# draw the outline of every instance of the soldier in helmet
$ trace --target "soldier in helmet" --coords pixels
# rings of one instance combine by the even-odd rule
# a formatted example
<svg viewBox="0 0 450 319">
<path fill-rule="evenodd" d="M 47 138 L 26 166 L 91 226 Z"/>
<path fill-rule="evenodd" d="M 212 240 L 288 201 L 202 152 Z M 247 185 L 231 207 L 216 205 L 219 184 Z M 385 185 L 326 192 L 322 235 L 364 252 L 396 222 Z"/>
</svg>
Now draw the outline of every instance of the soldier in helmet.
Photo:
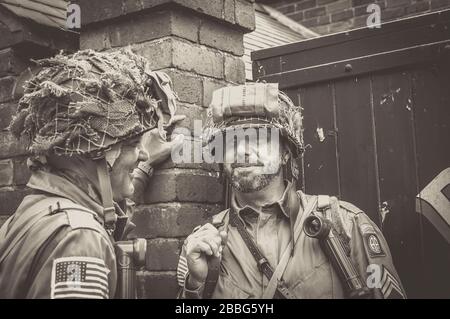
<svg viewBox="0 0 450 319">
<path fill-rule="evenodd" d="M 239 86 L 221 88 L 214 92 L 210 110 L 210 121 L 205 130 L 206 140 L 210 145 L 214 144 L 215 154 L 223 153 L 222 169 L 231 186 L 229 208 L 213 217 L 211 222 L 196 228 L 185 240 L 179 261 L 177 273 L 181 298 L 345 298 L 349 297 L 404 298 L 405 294 L 393 264 L 388 246 L 380 230 L 361 210 L 349 203 L 324 195 L 308 195 L 296 188 L 299 175 L 298 163 L 303 153 L 302 123 L 301 108 L 294 105 L 290 99 L 278 89 L 278 85 L 269 83 L 253 83 Z M 310 237 L 305 233 L 304 223 L 307 216 L 319 216 L 333 224 L 333 233 L 341 243 L 335 252 L 347 262 L 344 270 L 353 274 L 343 279 L 341 263 L 334 264 L 318 239 Z M 348 287 L 353 287 L 355 291 L 349 291 Z"/>
<path fill-rule="evenodd" d="M 28 184 L 33 193 L 25 197 L 15 213 L 9 218 L 0 230 L 0 298 L 110 298 L 115 296 L 117 276 L 114 242 L 125 237 L 134 225 L 127 218 L 132 204 L 129 200 L 144 187 L 154 164 L 163 160 L 180 140 L 167 141 L 165 134 L 168 127 L 181 118 L 175 115 L 176 106 L 170 80 L 165 73 L 151 71 L 145 59 L 126 49 L 109 53 L 100 53 L 88 50 L 38 61 L 39 69 L 27 83 L 16 114 L 10 125 L 11 132 L 18 138 L 22 137 L 30 141 L 29 148 L 32 154 L 28 162 L 32 174 Z M 152 147 L 152 154 L 148 154 L 143 144 Z"/>
</svg>

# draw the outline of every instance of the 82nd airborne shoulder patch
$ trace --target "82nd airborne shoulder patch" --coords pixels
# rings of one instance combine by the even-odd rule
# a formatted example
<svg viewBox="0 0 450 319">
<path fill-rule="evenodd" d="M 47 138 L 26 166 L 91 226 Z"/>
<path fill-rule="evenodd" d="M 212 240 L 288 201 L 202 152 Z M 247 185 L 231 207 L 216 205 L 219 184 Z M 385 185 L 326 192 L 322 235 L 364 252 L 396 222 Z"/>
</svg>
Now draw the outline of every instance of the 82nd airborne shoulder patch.
<svg viewBox="0 0 450 319">
<path fill-rule="evenodd" d="M 385 254 L 381 245 L 380 241 L 375 233 L 369 233 L 364 235 L 364 237 L 365 243 L 369 253 L 370 257 L 378 257 L 385 256 Z"/>
<path fill-rule="evenodd" d="M 368 254 L 371 258 L 378 257 L 386 256 L 385 252 L 383 248 L 380 240 L 377 235 L 373 226 L 369 224 L 363 224 L 359 226 L 363 237 L 364 243 L 365 248 Z"/>
</svg>

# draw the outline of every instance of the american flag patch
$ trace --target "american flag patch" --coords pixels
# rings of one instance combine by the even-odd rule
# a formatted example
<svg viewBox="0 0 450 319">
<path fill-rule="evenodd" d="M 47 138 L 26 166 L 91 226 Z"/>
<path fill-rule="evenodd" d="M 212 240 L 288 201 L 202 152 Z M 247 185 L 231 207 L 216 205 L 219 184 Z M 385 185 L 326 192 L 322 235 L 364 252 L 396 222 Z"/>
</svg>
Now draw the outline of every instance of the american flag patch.
<svg viewBox="0 0 450 319">
<path fill-rule="evenodd" d="M 102 299 L 109 299 L 108 277 L 109 271 L 102 259 L 90 257 L 66 257 L 56 259 L 53 263 L 51 283 L 51 299 L 77 298 Z"/>
<path fill-rule="evenodd" d="M 185 280 L 188 274 L 187 258 L 182 255 L 180 255 L 180 256 L 177 268 L 177 278 L 178 284 L 182 287 L 184 287 L 185 283 Z"/>
</svg>

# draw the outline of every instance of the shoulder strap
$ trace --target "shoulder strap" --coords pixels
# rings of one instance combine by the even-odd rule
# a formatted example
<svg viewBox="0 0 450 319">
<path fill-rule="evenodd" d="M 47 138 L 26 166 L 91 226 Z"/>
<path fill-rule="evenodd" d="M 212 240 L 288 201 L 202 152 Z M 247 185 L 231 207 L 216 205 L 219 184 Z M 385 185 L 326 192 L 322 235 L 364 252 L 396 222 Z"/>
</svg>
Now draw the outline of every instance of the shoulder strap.
<svg viewBox="0 0 450 319">
<path fill-rule="evenodd" d="M 203 292 L 203 298 L 206 299 L 211 299 L 211 298 L 216 287 L 220 272 L 220 267 L 221 259 L 218 257 L 212 256 L 208 258 L 208 272 Z M 214 216 L 213 217 L 211 222 L 213 226 L 215 226 L 219 231 L 224 230 L 228 228 L 229 217 L 229 209 L 225 211 Z"/>
<path fill-rule="evenodd" d="M 204 287 L 203 296 L 204 299 L 211 299 L 217 283 L 219 277 L 220 271 L 220 266 L 221 260 L 220 258 L 215 256 L 210 256 L 212 257 L 209 257 L 207 262 L 208 266 L 208 272 Z"/>
<path fill-rule="evenodd" d="M 219 230 L 228 230 L 229 218 L 230 209 L 227 209 L 217 214 L 212 217 L 211 221 L 212 225 L 216 227 Z"/>
<path fill-rule="evenodd" d="M 321 211 L 323 211 L 327 210 L 331 208 L 331 197 L 327 195 L 318 195 L 317 198 L 317 209 Z"/>
<path fill-rule="evenodd" d="M 247 247 L 254 258 L 261 273 L 263 273 L 269 281 L 273 278 L 274 271 L 267 259 L 266 259 L 252 239 L 250 234 L 247 232 L 239 218 L 234 212 L 230 212 L 230 221 L 237 229 Z M 287 287 L 281 282 L 278 283 L 276 290 L 280 296 L 286 299 L 295 299 L 295 295 L 291 293 Z"/>
<path fill-rule="evenodd" d="M 317 210 L 323 214 L 323 217 L 331 221 L 335 230 L 341 241 L 343 245 L 347 255 L 350 256 L 350 239 L 344 229 L 341 218 L 339 208 L 341 203 L 335 196 L 331 197 L 327 195 L 318 195 L 318 201 Z"/>
<path fill-rule="evenodd" d="M 289 244 L 283 253 L 279 263 L 275 269 L 274 274 L 270 280 L 262 297 L 262 299 L 271 299 L 274 295 L 278 286 L 279 282 L 282 282 L 282 277 L 287 266 L 289 261 L 292 256 Z M 295 243 L 302 232 L 304 220 L 309 216 L 316 207 L 318 197 L 314 196 L 307 201 L 304 195 L 298 192 L 298 196 L 302 197 L 302 201 L 304 206 L 304 210 L 301 216 L 297 218 L 294 227 L 294 234 L 291 240 Z"/>
<path fill-rule="evenodd" d="M 347 210 L 352 212 L 353 214 L 357 215 L 363 212 L 361 209 L 354 205 L 348 202 L 340 200 L 339 203 L 340 206 Z"/>
</svg>

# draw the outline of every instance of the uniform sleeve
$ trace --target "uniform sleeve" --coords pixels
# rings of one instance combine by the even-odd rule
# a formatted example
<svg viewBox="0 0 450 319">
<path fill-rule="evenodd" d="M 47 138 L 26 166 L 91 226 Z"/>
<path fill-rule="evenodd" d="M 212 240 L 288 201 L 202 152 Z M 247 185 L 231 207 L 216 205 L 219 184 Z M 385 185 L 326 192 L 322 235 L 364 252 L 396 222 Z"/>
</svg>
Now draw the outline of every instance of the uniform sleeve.
<svg viewBox="0 0 450 319">
<path fill-rule="evenodd" d="M 202 299 L 205 292 L 205 289 L 209 296 L 215 288 L 218 283 L 213 280 L 201 286 L 194 290 L 191 290 L 186 287 L 187 280 L 188 282 L 189 271 L 187 263 L 185 245 L 186 247 L 186 240 L 181 251 L 178 263 L 177 270 L 177 281 L 180 288 L 177 297 L 179 299 Z M 228 210 L 225 210 L 212 217 L 211 223 L 221 231 L 228 229 Z M 196 232 L 201 226 L 201 224 L 193 229 L 192 233 Z"/>
<path fill-rule="evenodd" d="M 348 220 L 351 222 L 350 235 L 351 259 L 355 264 L 362 279 L 373 292 L 373 297 L 379 299 L 405 299 L 406 295 L 397 272 L 394 266 L 390 250 L 386 241 L 382 233 L 375 223 L 371 221 L 367 215 L 361 212 L 357 214 L 349 213 L 353 216 Z"/>
<path fill-rule="evenodd" d="M 204 285 L 200 286 L 195 290 L 191 290 L 186 287 L 187 279 L 188 281 L 189 271 L 186 256 L 185 245 L 183 245 L 181 253 L 179 259 L 177 267 L 177 281 L 180 288 L 177 297 L 179 299 L 201 299 L 203 294 Z"/>
<path fill-rule="evenodd" d="M 102 299 L 113 298 L 115 293 L 117 277 L 115 256 L 111 242 L 104 235 L 95 230 L 83 228 L 77 229 L 66 227 L 59 232 L 46 246 L 39 257 L 36 273 L 28 295 L 29 298 L 43 298 L 60 299 L 75 298 Z"/>
</svg>

